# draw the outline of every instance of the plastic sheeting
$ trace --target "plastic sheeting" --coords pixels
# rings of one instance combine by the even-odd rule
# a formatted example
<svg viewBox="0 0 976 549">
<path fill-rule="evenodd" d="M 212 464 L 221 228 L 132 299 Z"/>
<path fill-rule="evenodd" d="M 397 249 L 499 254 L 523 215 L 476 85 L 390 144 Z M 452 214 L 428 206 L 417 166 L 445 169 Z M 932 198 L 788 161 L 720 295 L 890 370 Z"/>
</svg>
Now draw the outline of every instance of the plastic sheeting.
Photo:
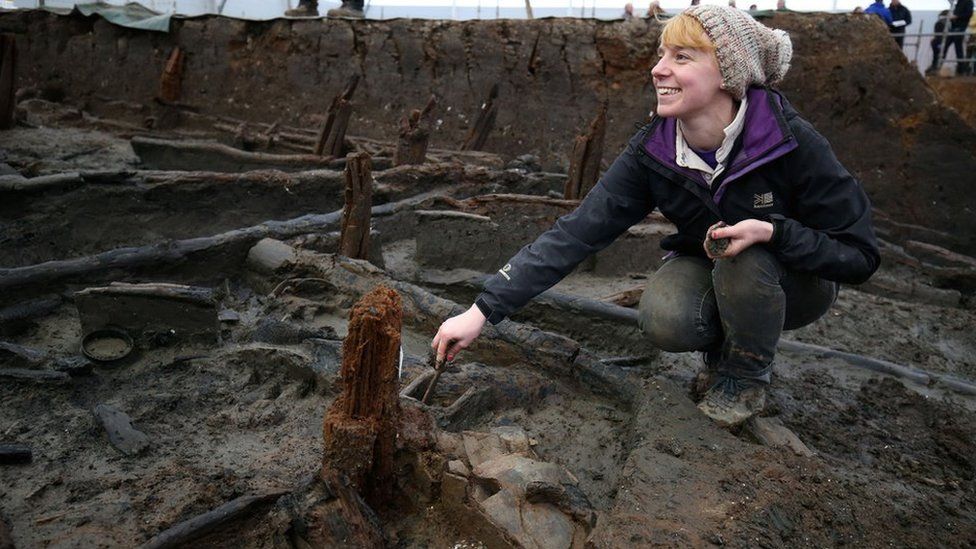
<svg viewBox="0 0 976 549">
<path fill-rule="evenodd" d="M 55 8 L 41 8 L 61 15 L 65 15 L 75 10 L 86 16 L 97 15 L 116 25 L 145 30 L 161 32 L 169 32 L 172 14 L 162 14 L 151 10 L 137 3 L 129 3 L 121 6 L 113 5 L 102 2 L 76 4 L 73 9 Z"/>
</svg>

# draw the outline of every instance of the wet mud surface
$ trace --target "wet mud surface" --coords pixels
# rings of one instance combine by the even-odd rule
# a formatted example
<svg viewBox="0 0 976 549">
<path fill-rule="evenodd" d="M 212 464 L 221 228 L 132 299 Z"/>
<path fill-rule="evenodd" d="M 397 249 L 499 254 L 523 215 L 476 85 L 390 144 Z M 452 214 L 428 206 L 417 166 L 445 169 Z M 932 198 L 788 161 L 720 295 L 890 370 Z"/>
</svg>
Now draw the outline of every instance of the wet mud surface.
<svg viewBox="0 0 976 549">
<path fill-rule="evenodd" d="M 401 392 L 404 419 L 397 444 L 393 505 L 377 506 L 374 517 L 388 547 L 970 546 L 976 537 L 976 315 L 973 259 L 939 247 L 933 260 L 917 245 L 959 242 L 901 217 L 884 221 L 887 257 L 879 275 L 901 284 L 844 288 L 826 317 L 784 337 L 929 373 L 925 384 L 903 374 L 878 372 L 808 348 L 779 352 L 764 418 L 777 420 L 808 447 L 810 456 L 762 443 L 750 429 L 723 431 L 698 412 L 689 390 L 701 357 L 650 350 L 635 327 L 633 303 L 660 258 L 657 242 L 669 230 L 660 218 L 651 218 L 553 288 L 553 293 L 510 320 L 491 328 L 441 376 L 430 407 Z M 108 265 L 66 277 L 46 272 L 14 288 L 0 284 L 0 316 L 36 297 L 55 303 L 36 315 L 0 326 L 0 443 L 27 444 L 34 457 L 28 465 L 0 465 L 0 542 L 7 533 L 17 547 L 139 546 L 168 529 L 246 495 L 266 495 L 268 500 L 191 542 L 192 546 L 301 548 L 310 525 L 288 514 L 316 494 L 314 486 L 323 461 L 323 418 L 342 388 L 340 369 L 350 310 L 359 297 L 381 283 L 397 289 L 403 301 L 401 390 L 429 373 L 429 341 L 439 322 L 467 306 L 495 257 L 549 222 L 570 207 L 558 201 L 565 175 L 540 171 L 538 163 L 486 154 L 475 162 L 450 161 L 413 168 L 376 169 L 375 204 L 390 208 L 373 219 L 371 264 L 336 257 L 338 223 L 320 231 L 281 233 L 276 239 L 210 243 L 182 256 L 127 267 Z M 0 134 L 0 148 L 11 178 L 2 180 L 0 267 L 4 276 L 21 276 L 49 260 L 81 259 L 126 246 L 158 245 L 161 250 L 244 227 L 342 208 L 342 168 L 287 173 L 275 170 L 234 174 L 148 170 L 129 146 L 133 122 L 106 124 L 61 103 L 22 101 L 22 127 Z M 212 338 L 182 338 L 180 319 L 172 319 L 174 330 L 136 339 L 134 353 L 113 364 L 94 364 L 93 374 L 61 373 L 57 365 L 79 356 L 83 329 L 75 291 L 120 281 L 183 283 L 212 292 Z M 109 437 L 120 426 L 139 432 L 148 444 L 121 444 Z M 83 173 L 69 184 L 22 186 L 33 178 Z M 873 110 L 855 101 L 849 124 L 871 126 Z M 216 132 L 173 127 L 167 135 L 215 138 Z M 466 250 L 478 260 L 459 266 L 448 256 Z M 825 106 L 819 111 L 828 126 L 839 121 Z M 903 189 L 919 183 L 906 175 L 896 181 Z M 623 43 L 602 35 L 600 49 Z M 350 143 L 358 150 L 379 146 L 361 140 Z M 797 28 L 809 19 L 786 20 Z"/>
</svg>

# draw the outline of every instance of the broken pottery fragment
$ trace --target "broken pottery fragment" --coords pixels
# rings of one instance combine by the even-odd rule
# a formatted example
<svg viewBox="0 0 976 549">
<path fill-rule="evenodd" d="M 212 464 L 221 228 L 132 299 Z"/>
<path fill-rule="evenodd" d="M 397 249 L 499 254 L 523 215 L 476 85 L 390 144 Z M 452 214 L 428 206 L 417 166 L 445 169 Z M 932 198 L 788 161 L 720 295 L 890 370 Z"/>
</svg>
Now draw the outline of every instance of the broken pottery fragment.
<svg viewBox="0 0 976 549">
<path fill-rule="evenodd" d="M 499 436 L 509 453 L 521 454 L 531 457 L 533 456 L 528 436 L 520 426 L 514 425 L 507 425 L 492 427 L 490 431 Z"/>
<path fill-rule="evenodd" d="M 530 481 L 525 488 L 525 500 L 531 503 L 549 503 L 591 528 L 596 524 L 596 514 L 589 500 L 583 491 L 577 485 L 570 483 L 555 484 L 542 481 Z"/>
<path fill-rule="evenodd" d="M 575 526 L 572 521 L 552 505 L 521 502 L 508 490 L 501 490 L 481 503 L 481 509 L 489 518 L 493 524 L 502 529 L 524 547 L 555 548 L 570 548 L 573 544 Z"/>
<path fill-rule="evenodd" d="M 447 472 L 453 474 L 458 475 L 464 477 L 468 477 L 470 474 L 470 469 L 465 465 L 463 461 L 459 460 L 450 460 L 447 465 Z"/>
<path fill-rule="evenodd" d="M 107 404 L 98 404 L 92 412 L 96 420 L 105 430 L 112 445 L 124 454 L 132 456 L 137 454 L 148 448 L 149 444 L 148 436 L 134 428 L 130 417 L 119 409 Z"/>
<path fill-rule="evenodd" d="M 486 481 L 512 493 L 519 497 L 523 497 L 527 486 L 530 482 L 539 481 L 554 484 L 574 484 L 575 480 L 562 466 L 552 463 L 544 462 L 517 455 L 508 454 L 499 456 L 475 466 L 472 475 L 482 482 Z"/>
<path fill-rule="evenodd" d="M 440 496 L 442 501 L 449 505 L 459 505 L 466 504 L 466 494 L 468 482 L 465 477 L 458 475 L 449 473 L 445 473 L 441 480 Z"/>
<path fill-rule="evenodd" d="M 497 434 L 472 431 L 464 431 L 462 435 L 464 451 L 472 467 L 477 467 L 483 463 L 504 455 L 508 453 L 505 448 L 500 438 Z"/>
</svg>

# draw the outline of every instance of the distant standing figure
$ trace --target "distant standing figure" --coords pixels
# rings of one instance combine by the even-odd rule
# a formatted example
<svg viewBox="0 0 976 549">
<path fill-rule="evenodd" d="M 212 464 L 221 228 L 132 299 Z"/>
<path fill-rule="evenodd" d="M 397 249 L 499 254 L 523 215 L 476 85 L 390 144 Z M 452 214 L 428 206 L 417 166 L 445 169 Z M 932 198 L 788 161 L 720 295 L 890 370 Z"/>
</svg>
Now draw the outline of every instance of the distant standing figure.
<svg viewBox="0 0 976 549">
<path fill-rule="evenodd" d="M 876 0 L 864 10 L 864 13 L 877 15 L 879 17 L 890 27 L 892 24 L 892 16 L 889 10 L 883 4 L 882 0 Z"/>
<path fill-rule="evenodd" d="M 779 11 L 786 11 L 789 9 L 786 7 L 786 3 L 785 0 L 777 0 L 776 10 Z"/>
<path fill-rule="evenodd" d="M 749 8 L 749 11 L 757 11 L 758 8 L 756 4 L 751 4 Z"/>
<path fill-rule="evenodd" d="M 969 35 L 968 33 L 966 44 L 966 56 L 967 60 L 970 60 L 961 74 L 968 75 L 972 75 L 973 73 L 972 59 L 976 56 L 976 18 L 971 17 L 968 29 Z"/>
<path fill-rule="evenodd" d="M 660 4 L 658 0 L 654 0 L 650 2 L 646 17 L 651 18 L 658 19 L 666 14 L 665 9 L 661 8 Z"/>
<path fill-rule="evenodd" d="M 898 0 L 891 0 L 888 8 L 893 22 L 890 24 L 889 28 L 899 48 L 903 47 L 904 36 L 907 26 L 912 23 L 911 11 Z"/>
<path fill-rule="evenodd" d="M 621 17 L 625 20 L 629 20 L 634 17 L 633 8 L 633 3 L 627 3 L 624 8 L 624 11 Z"/>
<path fill-rule="evenodd" d="M 857 6 L 852 10 L 852 14 L 859 15 L 863 14 L 864 12 L 863 8 L 861 6 Z"/>
<path fill-rule="evenodd" d="M 728 4 L 730 8 L 731 7 L 735 8 L 736 6 L 736 1 L 734 0 L 728 0 Z"/>
<path fill-rule="evenodd" d="M 940 64 L 940 57 L 942 41 L 942 34 L 945 30 L 945 26 L 949 16 L 948 10 L 943 10 L 940 13 L 936 23 L 935 22 L 933 33 L 936 35 L 931 39 L 930 44 L 932 51 L 932 59 L 931 64 L 925 73 L 928 76 L 934 74 L 938 71 Z"/>
<path fill-rule="evenodd" d="M 964 61 L 963 50 L 964 35 L 962 33 L 966 31 L 973 13 L 973 0 L 958 0 L 952 13 L 949 19 L 949 33 L 961 33 L 954 36 L 949 36 L 946 41 L 945 47 L 942 52 L 942 59 L 946 58 L 950 45 L 953 45 L 957 61 L 956 73 L 961 75 L 969 72 L 970 68 L 969 63 Z"/>
<path fill-rule="evenodd" d="M 690 5 L 691 6 L 698 6 L 700 2 L 700 0 L 691 0 Z"/>
</svg>

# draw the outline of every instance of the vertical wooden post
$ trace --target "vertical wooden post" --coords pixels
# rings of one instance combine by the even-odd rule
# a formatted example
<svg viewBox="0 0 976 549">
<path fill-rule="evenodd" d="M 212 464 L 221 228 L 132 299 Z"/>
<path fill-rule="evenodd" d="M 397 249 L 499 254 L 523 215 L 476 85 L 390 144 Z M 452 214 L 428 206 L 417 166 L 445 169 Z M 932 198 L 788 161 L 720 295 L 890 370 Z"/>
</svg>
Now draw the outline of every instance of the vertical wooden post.
<svg viewBox="0 0 976 549">
<path fill-rule="evenodd" d="M 325 122 L 319 134 L 314 151 L 316 155 L 338 157 L 342 155 L 345 135 L 352 110 L 351 98 L 358 84 L 359 76 L 354 74 L 348 82 L 346 88 L 334 98 L 328 110 Z"/>
<path fill-rule="evenodd" d="M 570 160 L 570 165 L 566 184 L 564 190 L 564 199 L 582 199 L 598 181 L 603 152 L 606 126 L 606 116 L 607 106 L 605 105 L 591 122 L 587 133 L 576 137 L 572 154 Z"/>
<path fill-rule="evenodd" d="M 589 142 L 589 138 L 585 135 L 577 135 L 574 140 L 574 144 L 570 159 L 570 164 L 567 178 L 564 189 L 564 198 L 568 200 L 575 200 L 580 198 L 580 194 L 582 177 L 582 171 L 585 161 L 587 146 Z"/>
<path fill-rule="evenodd" d="M 368 259 L 370 230 L 372 187 L 371 160 L 369 153 L 362 152 L 348 155 L 345 171 L 345 202 L 342 220 L 338 254 L 352 258 L 361 259 Z"/>
<path fill-rule="evenodd" d="M 432 94 L 423 110 L 415 109 L 411 111 L 409 115 L 401 119 L 398 143 L 394 159 L 394 166 L 418 164 L 423 164 L 425 160 L 429 142 L 429 135 L 428 118 L 436 104 L 436 99 Z"/>
<path fill-rule="evenodd" d="M 180 47 L 176 46 L 172 51 L 165 66 L 161 77 L 159 97 L 164 101 L 172 103 L 178 102 L 181 97 L 181 91 L 184 62 L 184 54 Z"/>
<path fill-rule="evenodd" d="M 0 38 L 0 129 L 8 129 L 14 127 L 14 113 L 16 102 L 15 95 L 16 41 L 13 34 L 2 34 Z"/>
<path fill-rule="evenodd" d="M 321 472 L 322 478 L 330 481 L 345 476 L 372 507 L 382 507 L 390 502 L 394 484 L 394 457 L 397 425 L 399 420 L 399 402 L 397 388 L 398 363 L 401 337 L 402 307 L 400 296 L 393 290 L 384 286 L 379 286 L 358 301 L 351 311 L 348 334 L 344 342 L 341 372 L 342 392 L 325 415 L 323 427 L 324 454 Z"/>
<path fill-rule="evenodd" d="M 472 150 L 477 151 L 482 149 L 494 125 L 495 120 L 497 116 L 498 107 L 495 102 L 499 93 L 499 86 L 496 82 L 491 88 L 487 99 L 482 105 L 475 122 L 468 134 L 460 150 Z"/>
</svg>

